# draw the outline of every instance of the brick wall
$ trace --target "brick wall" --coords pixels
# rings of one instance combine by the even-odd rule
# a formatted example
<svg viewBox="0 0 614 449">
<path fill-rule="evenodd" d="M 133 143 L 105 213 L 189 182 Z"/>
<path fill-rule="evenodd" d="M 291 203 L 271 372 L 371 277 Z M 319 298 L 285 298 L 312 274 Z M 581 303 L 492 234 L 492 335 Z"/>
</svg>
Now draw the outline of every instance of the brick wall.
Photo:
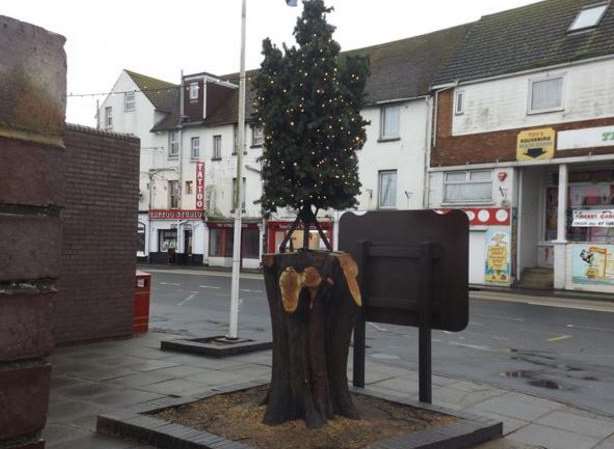
<svg viewBox="0 0 614 449">
<path fill-rule="evenodd" d="M 448 166 L 493 162 L 506 162 L 516 160 L 516 153 L 518 133 L 527 129 L 552 128 L 559 131 L 594 127 L 614 125 L 614 117 L 599 119 L 538 126 L 533 128 L 512 129 L 508 130 L 456 136 L 452 135 L 453 99 L 453 91 L 449 90 L 438 95 L 437 130 L 436 144 L 431 153 L 431 167 Z M 559 158 L 614 153 L 614 147 L 601 147 L 578 150 L 567 150 L 555 153 L 555 158 Z"/>
<path fill-rule="evenodd" d="M 135 280 L 136 228 L 137 224 L 139 165 L 139 140 L 128 136 L 103 132 L 73 125 L 67 125 L 65 134 L 66 154 L 64 167 L 65 177 L 64 200 L 65 207 L 62 213 L 62 268 L 53 310 L 54 336 L 57 344 L 67 343 L 130 335 L 132 331 L 132 311 Z"/>
<path fill-rule="evenodd" d="M 0 447 L 13 449 L 44 448 L 40 433 L 46 422 L 49 394 L 50 366 L 46 359 L 53 346 L 50 321 L 51 305 L 60 272 L 61 252 L 61 220 L 64 147 L 63 142 L 65 105 L 66 61 L 63 37 L 35 26 L 0 15 L 0 136 Z"/>
</svg>

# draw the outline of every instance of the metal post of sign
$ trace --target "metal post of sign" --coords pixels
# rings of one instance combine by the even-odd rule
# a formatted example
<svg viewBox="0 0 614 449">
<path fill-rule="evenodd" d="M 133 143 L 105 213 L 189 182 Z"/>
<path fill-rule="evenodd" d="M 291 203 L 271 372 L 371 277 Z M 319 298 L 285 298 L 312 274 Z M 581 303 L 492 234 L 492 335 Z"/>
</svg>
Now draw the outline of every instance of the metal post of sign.
<svg viewBox="0 0 614 449">
<path fill-rule="evenodd" d="M 362 303 L 362 307 L 356 319 L 353 341 L 354 345 L 353 356 L 353 383 L 354 387 L 365 388 L 365 370 L 366 348 L 366 324 L 364 311 L 364 307 L 366 303 L 367 288 L 366 287 L 366 276 L 365 276 L 370 242 L 366 241 L 362 241 L 358 243 L 357 257 L 357 261 L 359 273 L 359 284 L 361 289 Z"/>
<path fill-rule="evenodd" d="M 419 340 L 419 402 L 432 403 L 432 350 L 431 327 L 432 276 L 433 251 L 431 242 L 422 244 L 422 258 L 421 262 L 422 280 L 422 291 L 420 297 L 419 311 L 420 317 Z"/>
</svg>

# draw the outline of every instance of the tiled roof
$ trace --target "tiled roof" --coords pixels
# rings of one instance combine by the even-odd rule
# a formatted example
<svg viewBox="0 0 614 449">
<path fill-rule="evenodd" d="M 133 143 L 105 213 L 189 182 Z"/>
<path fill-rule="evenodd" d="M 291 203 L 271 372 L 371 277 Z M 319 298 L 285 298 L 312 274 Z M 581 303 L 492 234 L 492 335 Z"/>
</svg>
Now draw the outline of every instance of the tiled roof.
<svg viewBox="0 0 614 449">
<path fill-rule="evenodd" d="M 435 78 L 433 85 L 443 84 L 459 80 L 464 81 L 518 72 L 525 70 L 555 65 L 614 53 L 614 6 L 610 5 L 598 26 L 592 30 L 575 33 L 568 33 L 568 29 L 580 11 L 584 6 L 596 4 L 600 0 L 546 0 L 541 2 L 483 17 L 471 27 L 462 46 L 449 63 Z"/>
<path fill-rule="evenodd" d="M 158 111 L 163 112 L 173 112 L 177 110 L 179 103 L 179 86 L 175 84 L 164 81 L 134 72 L 132 71 L 124 70 L 132 79 L 138 87 L 147 97 Z"/>
<path fill-rule="evenodd" d="M 434 75 L 447 61 L 461 43 L 470 25 L 464 25 L 406 39 L 365 48 L 344 52 L 345 55 L 368 55 L 370 62 L 370 75 L 366 88 L 368 102 L 372 104 L 383 101 L 417 97 L 427 94 Z M 217 110 L 208 112 L 208 117 L 202 124 L 206 126 L 218 126 L 236 123 L 238 116 L 238 88 L 230 93 L 227 100 Z M 175 128 L 178 123 L 178 115 L 179 102 L 177 101 L 176 110 L 153 127 L 152 131 L 160 131 Z M 247 71 L 248 88 L 246 102 L 246 118 L 249 120 L 253 112 L 253 102 L 255 95 L 251 81 L 258 70 Z M 218 77 L 219 79 L 239 85 L 239 73 L 233 73 Z"/>
</svg>

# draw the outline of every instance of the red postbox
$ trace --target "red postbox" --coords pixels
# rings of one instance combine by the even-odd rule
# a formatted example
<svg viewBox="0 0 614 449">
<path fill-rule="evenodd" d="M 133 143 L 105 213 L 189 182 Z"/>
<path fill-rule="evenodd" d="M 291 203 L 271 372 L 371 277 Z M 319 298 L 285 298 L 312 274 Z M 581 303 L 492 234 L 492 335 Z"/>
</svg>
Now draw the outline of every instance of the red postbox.
<svg viewBox="0 0 614 449">
<path fill-rule="evenodd" d="M 136 281 L 133 312 L 133 333 L 136 334 L 144 333 L 148 331 L 149 323 L 150 301 L 151 283 L 151 274 L 141 271 L 136 271 Z"/>
</svg>

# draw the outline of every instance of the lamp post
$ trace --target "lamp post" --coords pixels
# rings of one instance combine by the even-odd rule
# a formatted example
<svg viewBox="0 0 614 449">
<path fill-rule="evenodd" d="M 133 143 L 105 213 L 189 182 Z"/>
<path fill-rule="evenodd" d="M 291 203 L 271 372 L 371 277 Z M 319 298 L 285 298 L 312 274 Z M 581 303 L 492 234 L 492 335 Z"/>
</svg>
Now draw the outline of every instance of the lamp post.
<svg viewBox="0 0 614 449">
<path fill-rule="evenodd" d="M 238 339 L 239 288 L 240 282 L 242 219 L 242 182 L 243 178 L 242 171 L 242 163 L 245 144 L 245 110 L 246 88 L 245 58 L 246 46 L 246 32 L 247 0 L 242 0 L 241 42 L 240 73 L 238 116 L 238 138 L 236 180 L 235 194 L 233 200 L 235 210 L 232 267 L 231 294 L 229 328 L 228 339 Z M 297 0 L 286 0 L 287 6 L 297 6 Z"/>
</svg>

